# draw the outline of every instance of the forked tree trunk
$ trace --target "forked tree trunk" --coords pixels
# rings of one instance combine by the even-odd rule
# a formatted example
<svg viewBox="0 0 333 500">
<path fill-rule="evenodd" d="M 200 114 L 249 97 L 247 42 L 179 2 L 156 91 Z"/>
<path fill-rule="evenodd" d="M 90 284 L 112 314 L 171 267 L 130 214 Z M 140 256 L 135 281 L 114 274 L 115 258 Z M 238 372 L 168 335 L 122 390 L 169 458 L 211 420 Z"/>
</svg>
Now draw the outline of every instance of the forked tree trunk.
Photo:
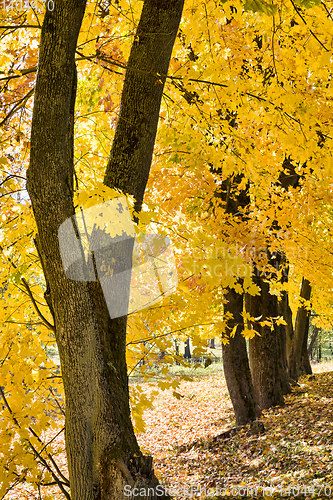
<svg viewBox="0 0 333 500">
<path fill-rule="evenodd" d="M 234 289 L 230 288 L 225 296 L 224 313 L 232 312 L 233 318 L 227 322 L 227 329 L 229 333 L 233 331 L 234 327 L 237 326 L 234 336 L 228 336 L 229 344 L 222 344 L 223 368 L 227 385 L 234 411 L 237 425 L 244 425 L 254 420 L 260 416 L 261 412 L 259 406 L 257 405 L 250 371 L 246 346 L 246 341 L 241 333 L 243 329 L 243 295 L 238 294 Z"/>
<path fill-rule="evenodd" d="M 59 249 L 58 230 L 62 223 L 73 216 L 73 130 L 75 94 L 75 54 L 77 39 L 84 13 L 86 0 L 56 0 L 53 12 L 46 10 L 42 29 L 32 125 L 30 166 L 27 173 L 27 186 L 31 200 L 38 231 L 38 245 L 54 317 L 56 338 L 60 356 L 66 400 L 66 443 L 72 500 L 119 500 L 124 498 L 124 487 L 144 487 L 146 492 L 139 497 L 148 498 L 148 488 L 157 485 L 150 458 L 142 455 L 135 437 L 130 416 L 127 370 L 125 357 L 126 337 L 126 316 L 111 320 L 100 284 L 72 281 L 65 274 Z M 164 83 L 183 6 L 183 0 L 145 0 L 140 20 L 128 63 L 119 118 L 105 179 L 107 186 L 119 188 L 135 197 L 140 208 L 149 172 L 155 138 Z"/>
<path fill-rule="evenodd" d="M 290 377 L 297 381 L 300 375 L 301 371 L 301 362 L 304 338 L 306 334 L 306 330 L 308 323 L 308 316 L 311 312 L 302 304 L 298 309 L 296 318 L 294 334 L 293 340 L 288 358 L 288 370 Z M 309 301 L 311 294 L 311 287 L 309 281 L 305 278 L 303 278 L 302 283 L 300 297 L 305 300 Z"/>
</svg>

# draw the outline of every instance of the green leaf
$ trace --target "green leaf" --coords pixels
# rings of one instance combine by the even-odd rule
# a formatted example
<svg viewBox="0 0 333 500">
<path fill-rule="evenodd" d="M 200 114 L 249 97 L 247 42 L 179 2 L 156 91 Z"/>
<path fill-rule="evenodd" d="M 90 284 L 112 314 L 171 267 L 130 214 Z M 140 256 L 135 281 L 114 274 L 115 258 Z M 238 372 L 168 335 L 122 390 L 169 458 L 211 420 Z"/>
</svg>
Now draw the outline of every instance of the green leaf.
<svg viewBox="0 0 333 500">
<path fill-rule="evenodd" d="M 245 0 L 244 6 L 244 10 L 261 13 L 264 14 L 272 16 L 273 15 L 277 12 L 277 6 L 267 2 L 258 0 Z"/>
<path fill-rule="evenodd" d="M 295 0 L 295 4 L 302 8 L 304 8 L 308 9 L 320 4 L 321 2 L 321 0 Z"/>
</svg>

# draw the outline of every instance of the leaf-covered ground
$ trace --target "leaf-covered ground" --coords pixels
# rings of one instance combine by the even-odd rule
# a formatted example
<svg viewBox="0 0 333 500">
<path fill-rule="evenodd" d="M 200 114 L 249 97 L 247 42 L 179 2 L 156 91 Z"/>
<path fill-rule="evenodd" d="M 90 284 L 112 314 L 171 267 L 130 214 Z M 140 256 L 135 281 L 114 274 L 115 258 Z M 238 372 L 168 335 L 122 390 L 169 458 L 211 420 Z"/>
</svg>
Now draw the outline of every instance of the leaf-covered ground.
<svg viewBox="0 0 333 500">
<path fill-rule="evenodd" d="M 170 390 L 160 394 L 153 409 L 145 411 L 147 430 L 138 436 L 139 442 L 144 451 L 154 456 L 155 471 L 163 485 L 180 500 L 194 498 L 208 499 L 225 498 L 261 498 L 264 492 L 267 498 L 297 498 L 303 500 L 313 498 L 327 499 L 333 496 L 333 370 L 333 364 L 314 365 L 315 379 L 301 378 L 300 384 L 286 400 L 286 406 L 265 411 L 262 420 L 266 429 L 265 434 L 248 437 L 245 430 L 233 437 L 214 444 L 212 438 L 235 425 L 232 408 L 223 376 L 214 375 L 182 382 L 178 392 L 183 396 L 179 399 L 174 398 Z M 62 498 L 54 491 L 43 492 L 41 497 L 30 488 L 12 489 L 6 498 L 15 499 Z M 56 458 L 65 468 L 65 453 Z M 63 444 L 63 438 L 58 438 L 58 445 Z"/>
<path fill-rule="evenodd" d="M 176 401 L 169 392 L 161 395 L 154 409 L 146 411 L 147 431 L 139 436 L 140 445 L 154 456 L 155 470 L 161 481 L 170 490 L 179 491 L 178 498 L 202 498 L 221 496 L 256 498 L 262 496 L 282 498 L 330 498 L 333 493 L 333 372 L 319 373 L 323 366 L 317 364 L 315 380 L 310 380 L 306 377 L 300 380 L 300 387 L 296 387 L 292 395 L 286 397 L 286 405 L 282 408 L 274 408 L 264 412 L 262 419 L 267 432 L 259 436 L 247 436 L 245 430 L 233 437 L 215 445 L 210 439 L 234 425 L 232 408 L 224 380 L 216 376 L 182 383 L 179 391 L 184 397 Z M 182 446 L 194 442 L 195 446 Z M 333 369 L 333 365 L 324 368 Z"/>
</svg>

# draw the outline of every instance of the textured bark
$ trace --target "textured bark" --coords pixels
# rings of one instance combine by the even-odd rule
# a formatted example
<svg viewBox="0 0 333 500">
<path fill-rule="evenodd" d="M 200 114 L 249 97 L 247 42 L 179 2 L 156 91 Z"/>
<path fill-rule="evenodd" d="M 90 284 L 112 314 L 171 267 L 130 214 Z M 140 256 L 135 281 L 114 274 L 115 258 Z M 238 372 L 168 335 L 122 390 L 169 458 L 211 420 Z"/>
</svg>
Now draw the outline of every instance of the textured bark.
<svg viewBox="0 0 333 500">
<path fill-rule="evenodd" d="M 30 166 L 27 173 L 27 185 L 38 229 L 38 245 L 47 284 L 48 296 L 54 316 L 56 338 L 59 350 L 66 400 L 66 441 L 72 500 L 116 500 L 124 498 L 124 485 L 147 488 L 157 486 L 151 458 L 142 456 L 134 434 L 130 416 L 127 370 L 125 357 L 126 337 L 126 316 L 111 320 L 99 282 L 77 282 L 67 278 L 63 269 L 58 240 L 58 227 L 74 214 L 73 197 L 73 116 L 75 97 L 75 49 L 85 7 L 85 0 L 57 0 L 53 13 L 46 10 L 42 30 L 32 126 Z M 164 79 L 157 76 L 166 74 L 183 7 L 183 0 L 145 0 L 136 38 L 129 58 L 119 119 L 105 179 L 106 184 L 134 195 L 140 208 L 150 166 L 156 132 Z"/>
<path fill-rule="evenodd" d="M 225 297 L 227 301 L 224 305 L 224 313 L 231 312 L 234 317 L 228 321 L 227 327 L 230 332 L 237 323 L 237 328 L 234 336 L 229 338 L 229 344 L 222 344 L 223 365 L 225 378 L 235 414 L 236 422 L 237 425 L 243 425 L 253 421 L 260 416 L 261 412 L 259 406 L 257 405 L 249 366 L 245 339 L 241 334 L 243 327 L 243 318 L 241 314 L 243 311 L 243 295 L 237 294 L 235 290 L 229 289 Z"/>
<path fill-rule="evenodd" d="M 149 173 L 158 123 L 160 106 L 166 74 L 168 70 L 171 54 L 179 24 L 184 0 L 145 0 L 142 14 L 130 55 L 122 95 L 122 103 L 112 148 L 106 171 L 104 182 L 107 186 L 118 188 L 134 196 L 137 201 L 136 208 L 140 209 Z"/>
<path fill-rule="evenodd" d="M 284 404 L 283 394 L 290 391 L 289 383 L 286 371 L 283 365 L 283 355 L 281 346 L 284 340 L 281 337 L 281 329 L 275 323 L 273 327 L 266 325 L 262 326 L 257 323 L 252 326 L 260 334 L 249 340 L 249 354 L 250 366 L 254 388 L 259 405 L 263 408 L 280 405 Z M 247 295 L 246 311 L 254 318 L 260 317 L 260 321 L 264 321 L 268 318 L 278 316 L 278 305 L 277 296 L 269 294 L 269 285 L 266 280 L 261 276 L 256 275 L 252 278 L 261 291 L 260 295 L 253 296 Z"/>
<path fill-rule="evenodd" d="M 306 333 L 307 318 L 311 311 L 307 310 L 303 305 L 298 308 L 295 325 L 295 328 L 293 340 L 288 358 L 288 370 L 290 377 L 297 381 L 300 375 L 301 369 L 302 348 L 303 348 L 304 337 Z M 301 290 L 300 297 L 305 300 L 309 300 L 311 295 L 311 287 L 309 281 L 303 277 Z"/>
</svg>

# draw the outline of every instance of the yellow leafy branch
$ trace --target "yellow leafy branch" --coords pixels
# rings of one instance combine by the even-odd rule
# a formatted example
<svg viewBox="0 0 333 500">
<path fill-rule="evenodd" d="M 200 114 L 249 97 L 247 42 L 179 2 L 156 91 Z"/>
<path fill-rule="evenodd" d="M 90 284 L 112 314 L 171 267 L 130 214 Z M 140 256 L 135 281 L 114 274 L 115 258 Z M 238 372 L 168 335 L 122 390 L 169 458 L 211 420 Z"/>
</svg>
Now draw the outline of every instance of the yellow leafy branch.
<svg viewBox="0 0 333 500">
<path fill-rule="evenodd" d="M 22 275 L 21 277 L 21 281 L 23 284 L 29 296 L 37 314 L 40 318 L 45 326 L 52 331 L 55 331 L 55 327 L 47 320 L 40 310 L 36 301 L 33 295 L 30 287 L 28 283 Z M 9 256 L 7 259 L 13 267 L 14 267 L 17 271 L 18 267 Z M 4 249 L 0 244 L 0 249 L 4 254 Z"/>
<path fill-rule="evenodd" d="M 33 94 L 35 89 L 33 87 L 23 98 L 19 99 L 13 107 L 5 117 L 0 123 L 0 127 L 2 127 L 7 121 L 19 108 L 23 106 L 26 102 Z"/>
<path fill-rule="evenodd" d="M 65 496 L 67 500 L 70 500 L 70 496 L 66 490 L 65 491 L 64 485 L 68 487 L 70 486 L 69 481 L 61 472 L 58 466 L 50 453 L 47 453 L 47 456 L 55 468 L 60 477 L 60 478 L 56 475 L 49 463 L 42 456 L 40 451 L 39 453 L 33 444 L 28 438 L 27 441 L 31 449 L 40 462 L 51 474 L 54 480 L 61 490 Z M 0 394 L 8 411 L 10 414 L 12 419 L 15 426 L 21 429 L 21 426 L 15 416 L 8 402 L 3 389 L 0 385 Z M 43 451 L 47 445 L 45 445 L 41 439 L 33 429 L 28 425 L 28 429 L 32 434 L 43 446 Z"/>
</svg>

